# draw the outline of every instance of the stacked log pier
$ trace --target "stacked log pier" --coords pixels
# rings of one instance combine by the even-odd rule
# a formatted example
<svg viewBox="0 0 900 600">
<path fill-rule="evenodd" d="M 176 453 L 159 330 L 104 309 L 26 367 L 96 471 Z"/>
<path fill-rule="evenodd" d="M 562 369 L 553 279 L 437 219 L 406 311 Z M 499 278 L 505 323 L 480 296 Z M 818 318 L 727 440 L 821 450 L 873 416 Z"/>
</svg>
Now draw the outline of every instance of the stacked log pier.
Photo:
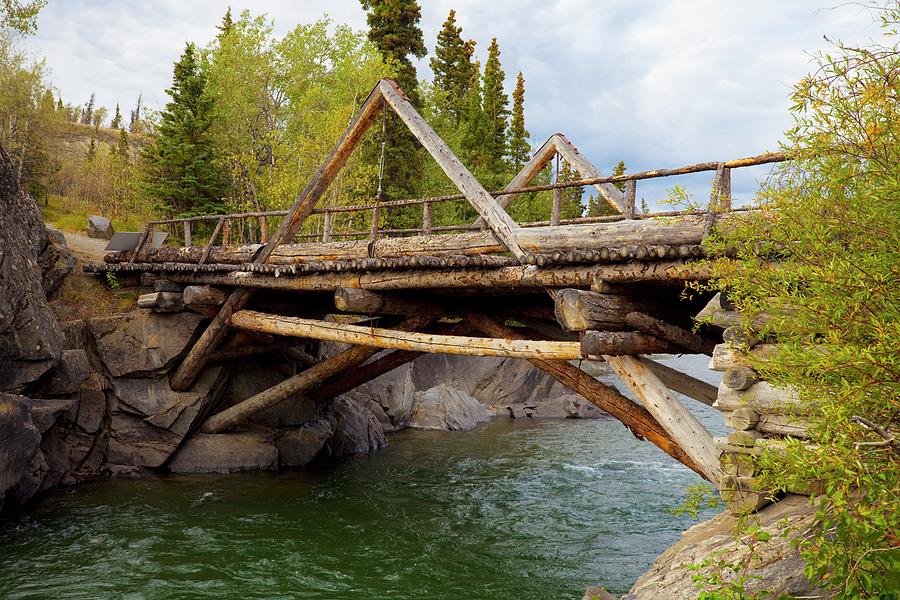
<svg viewBox="0 0 900 600">
<path fill-rule="evenodd" d="M 762 327 L 762 321 L 748 325 L 745 319 L 717 294 L 697 317 L 711 326 L 722 328 L 724 342 L 713 349 L 709 368 L 723 373 L 716 400 L 712 405 L 723 413 L 725 424 L 736 431 L 724 437 L 716 438 L 720 463 L 724 476 L 719 486 L 722 496 L 730 510 L 737 515 L 758 510 L 773 500 L 771 491 L 760 488 L 757 484 L 754 457 L 766 451 L 779 451 L 790 438 L 808 439 L 811 426 L 810 415 L 816 406 L 801 401 L 795 390 L 776 386 L 764 380 L 751 366 L 756 360 L 774 357 L 778 350 L 777 343 L 759 343 L 758 334 L 752 327 Z M 787 490 L 793 493 L 808 495 L 816 489 L 813 481 L 803 489 Z"/>
</svg>

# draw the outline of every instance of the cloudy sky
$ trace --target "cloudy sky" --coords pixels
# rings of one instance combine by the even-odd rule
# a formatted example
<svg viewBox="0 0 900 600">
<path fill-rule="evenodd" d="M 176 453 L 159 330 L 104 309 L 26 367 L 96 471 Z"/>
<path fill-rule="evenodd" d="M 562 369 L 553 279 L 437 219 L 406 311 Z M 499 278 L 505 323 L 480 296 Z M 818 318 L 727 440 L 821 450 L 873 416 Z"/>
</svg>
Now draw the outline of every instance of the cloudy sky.
<svg viewBox="0 0 900 600">
<path fill-rule="evenodd" d="M 869 13 L 855 4 L 833 0 L 758 0 L 751 2 L 725 2 L 717 0 L 420 0 L 426 45 L 432 53 L 436 35 L 449 10 L 455 7 L 465 37 L 476 39 L 481 60 L 491 37 L 498 37 L 509 84 L 520 69 L 526 77 L 526 123 L 536 146 L 554 132 L 562 131 L 604 172 L 622 158 L 632 170 L 680 166 L 700 161 L 725 160 L 774 150 L 790 120 L 787 112 L 791 85 L 811 69 L 811 53 L 828 45 L 823 36 L 857 42 L 880 34 Z M 152 0 L 51 0 L 40 16 L 38 33 L 26 43 L 35 53 L 46 57 L 52 79 L 67 101 L 84 102 L 94 90 L 99 104 L 111 107 L 118 101 L 127 111 L 140 92 L 152 107 L 164 106 L 172 68 L 186 41 L 207 44 L 227 7 L 271 16 L 278 34 L 327 14 L 336 21 L 365 29 L 365 15 L 357 0 Z M 736 194 L 750 194 L 759 171 L 735 178 Z M 419 78 L 431 78 L 426 59 L 419 64 Z M 646 185 L 642 191 L 652 198 L 663 192 Z"/>
</svg>

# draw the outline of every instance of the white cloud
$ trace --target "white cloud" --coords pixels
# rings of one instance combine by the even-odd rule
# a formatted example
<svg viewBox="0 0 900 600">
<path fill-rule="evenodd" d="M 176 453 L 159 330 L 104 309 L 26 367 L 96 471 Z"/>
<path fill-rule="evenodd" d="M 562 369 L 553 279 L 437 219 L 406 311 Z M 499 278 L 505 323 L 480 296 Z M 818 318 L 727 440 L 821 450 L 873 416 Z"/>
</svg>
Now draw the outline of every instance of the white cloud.
<svg viewBox="0 0 900 600">
<path fill-rule="evenodd" d="M 788 122 L 790 86 L 809 70 L 809 53 L 827 45 L 822 35 L 856 41 L 878 34 L 870 15 L 858 6 L 845 4 L 822 9 L 822 0 L 758 0 L 751 3 L 710 0 L 646 0 L 639 3 L 626 0 L 421 0 L 426 44 L 432 52 L 435 38 L 450 8 L 455 8 L 464 36 L 476 39 L 482 63 L 491 37 L 497 36 L 510 87 L 518 70 L 526 76 L 528 127 L 536 145 L 556 130 L 564 133 L 603 170 L 622 159 L 633 169 L 655 168 L 743 156 L 775 148 Z M 277 34 L 328 14 L 335 20 L 362 30 L 366 18 L 357 0 L 249 0 L 233 2 L 213 0 L 126 2 L 119 0 L 52 0 L 40 15 L 38 35 L 28 42 L 34 51 L 47 57 L 53 79 L 67 100 L 84 103 L 93 89 L 100 104 L 111 107 L 119 101 L 127 112 L 140 91 L 151 105 L 164 105 L 172 67 L 187 40 L 206 44 L 230 3 L 235 14 L 246 8 L 257 14 L 265 12 L 275 21 Z M 427 58 L 418 62 L 420 77 L 430 77 Z M 646 186 L 650 198 L 662 191 Z"/>
</svg>

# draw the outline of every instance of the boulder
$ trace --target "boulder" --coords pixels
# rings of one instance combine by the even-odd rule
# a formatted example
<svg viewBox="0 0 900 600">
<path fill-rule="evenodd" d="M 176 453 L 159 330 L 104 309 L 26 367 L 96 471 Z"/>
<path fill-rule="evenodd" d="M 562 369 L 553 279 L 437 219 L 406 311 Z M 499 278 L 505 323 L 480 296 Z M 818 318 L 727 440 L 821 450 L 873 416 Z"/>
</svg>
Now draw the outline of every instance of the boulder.
<svg viewBox="0 0 900 600">
<path fill-rule="evenodd" d="M 209 434 L 198 433 L 190 437 L 172 458 L 168 465 L 170 471 L 178 473 L 227 473 L 248 470 L 272 470 L 278 467 L 278 452 L 268 433 L 261 431 L 247 431 L 239 433 Z"/>
<path fill-rule="evenodd" d="M 745 536 L 735 537 L 735 527 L 739 518 L 726 511 L 685 531 L 680 540 L 660 555 L 652 567 L 639 578 L 622 600 L 645 600 L 664 598 L 696 598 L 699 591 L 693 577 L 709 575 L 721 558 L 732 564 L 752 564 L 752 575 L 743 586 L 748 595 L 765 590 L 765 597 L 797 596 L 802 597 L 827 597 L 824 591 L 811 585 L 804 575 L 805 564 L 794 541 L 815 524 L 815 510 L 806 496 L 789 495 L 782 500 L 759 511 L 753 520 L 753 524 L 772 536 L 767 542 L 747 543 Z M 688 565 L 703 563 L 705 558 L 712 558 L 712 564 L 698 571 L 689 569 Z M 787 531 L 796 532 L 786 538 L 781 534 Z"/>
<path fill-rule="evenodd" d="M 38 430 L 42 434 L 48 431 L 52 426 L 56 424 L 61 415 L 71 410 L 76 405 L 77 399 L 30 399 L 28 403 L 30 407 L 33 424 Z"/>
<path fill-rule="evenodd" d="M 48 236 L 38 208 L 33 199 L 20 189 L 15 169 L 6 153 L 0 147 L 0 391 L 19 393 L 57 364 L 62 347 L 62 334 L 57 320 L 48 303 L 42 283 L 43 277 L 38 260 L 47 244 Z"/>
<path fill-rule="evenodd" d="M 566 404 L 566 410 L 568 418 L 583 419 L 592 419 L 609 417 L 607 414 L 579 395 L 575 394 L 570 394 L 564 397 Z"/>
<path fill-rule="evenodd" d="M 187 312 L 168 314 L 159 314 L 148 311 L 133 311 L 122 315 L 92 320 L 91 327 L 99 356 L 109 374 L 115 377 L 136 377 L 161 373 L 169 369 L 186 353 L 199 325 L 203 318 L 195 313 Z"/>
<path fill-rule="evenodd" d="M 390 422 L 385 431 L 393 431 L 406 427 L 415 409 L 415 386 L 413 382 L 413 364 L 407 363 L 347 393 L 346 396 L 364 404 L 370 401 L 378 404 Z"/>
<path fill-rule="evenodd" d="M 109 460 L 115 464 L 148 467 L 159 467 L 175 452 L 187 434 L 197 426 L 199 419 L 206 416 L 210 406 L 217 404 L 227 381 L 225 367 L 211 367 L 204 370 L 190 390 L 178 392 L 172 390 L 165 376 L 154 379 L 136 378 L 113 378 L 112 383 L 117 404 L 111 415 L 109 451 Z"/>
<path fill-rule="evenodd" d="M 471 429 L 482 423 L 489 421 L 492 417 L 491 413 L 477 400 L 464 391 L 445 384 L 441 384 L 416 394 L 417 408 L 408 426 L 417 429 L 450 430 L 464 431 Z"/>
<path fill-rule="evenodd" d="M 66 277 L 74 271 L 76 263 L 75 255 L 69 250 L 62 232 L 52 229 L 48 229 L 48 241 L 39 258 L 39 263 L 42 273 L 42 285 L 46 298 L 53 298 Z"/>
<path fill-rule="evenodd" d="M 509 405 L 507 408 L 510 417 L 514 419 L 519 419 L 526 418 L 531 415 L 526 413 L 526 409 L 524 404 L 515 404 L 513 405 Z"/>
<path fill-rule="evenodd" d="M 79 392 L 78 400 L 74 408 L 74 413 L 70 412 L 69 420 L 75 424 L 79 429 L 85 433 L 92 434 L 98 432 L 107 413 L 107 401 L 105 393 L 101 390 L 93 389 L 84 389 Z"/>
<path fill-rule="evenodd" d="M 80 389 L 82 384 L 89 376 L 91 372 L 91 367 L 85 350 L 80 349 L 62 351 L 59 362 L 54 369 L 45 374 L 32 388 L 32 394 L 43 397 L 64 396 L 74 394 Z"/>
<path fill-rule="evenodd" d="M 275 441 L 278 452 L 279 465 L 294 467 L 306 465 L 315 458 L 324 447 L 329 438 L 333 435 L 336 425 L 336 420 L 334 416 L 329 414 L 318 418 L 300 428 L 286 431 L 280 434 Z"/>
<path fill-rule="evenodd" d="M 326 452 L 332 456 L 340 456 L 369 453 L 384 448 L 387 444 L 382 425 L 374 414 L 356 401 L 346 397 L 339 397 L 331 404 L 331 413 L 335 419 L 335 430 L 333 435 L 326 445 Z"/>
<path fill-rule="evenodd" d="M 31 472 L 35 461 L 39 462 L 41 435 L 33 423 L 29 401 L 26 397 L 0 393 L 0 507 L 2 507 L 6 493 L 18 483 L 27 474 Z"/>
<path fill-rule="evenodd" d="M 242 402 L 247 399 L 280 383 L 286 379 L 284 375 L 270 366 L 259 361 L 250 361 L 237 368 L 231 379 L 226 407 Z M 270 427 L 298 427 L 315 418 L 317 414 L 316 406 L 314 402 L 305 396 L 299 394 L 290 397 L 269 408 L 258 413 L 251 418 L 250 422 Z"/>
<path fill-rule="evenodd" d="M 538 404 L 531 415 L 534 418 L 565 418 L 569 417 L 568 404 L 568 396 L 562 396 L 555 398 L 546 400 Z"/>
<path fill-rule="evenodd" d="M 114 234 L 114 230 L 111 222 L 107 217 L 96 216 L 88 216 L 88 222 L 87 233 L 89 237 L 99 239 L 104 239 L 108 240 L 112 238 Z"/>
</svg>

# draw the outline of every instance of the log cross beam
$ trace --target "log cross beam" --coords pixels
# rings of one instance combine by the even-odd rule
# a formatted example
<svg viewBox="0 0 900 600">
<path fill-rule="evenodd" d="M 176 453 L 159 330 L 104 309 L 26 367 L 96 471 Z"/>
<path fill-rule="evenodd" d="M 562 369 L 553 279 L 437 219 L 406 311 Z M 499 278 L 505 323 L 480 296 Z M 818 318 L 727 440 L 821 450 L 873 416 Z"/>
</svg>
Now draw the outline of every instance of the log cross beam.
<svg viewBox="0 0 900 600">
<path fill-rule="evenodd" d="M 412 106 L 408 98 L 392 80 L 382 79 L 373 89 L 332 151 L 298 196 L 278 230 L 255 258 L 253 263 L 266 263 L 278 245 L 288 242 L 294 238 L 321 198 L 386 104 L 390 106 L 490 227 L 495 237 L 521 261 L 526 256 L 516 240 L 517 225 L 475 178 Z M 228 320 L 233 313 L 243 308 L 252 296 L 251 289 L 234 291 L 188 354 L 171 378 L 171 387 L 176 390 L 185 390 L 191 387 L 210 356 L 224 338 Z"/>
</svg>

